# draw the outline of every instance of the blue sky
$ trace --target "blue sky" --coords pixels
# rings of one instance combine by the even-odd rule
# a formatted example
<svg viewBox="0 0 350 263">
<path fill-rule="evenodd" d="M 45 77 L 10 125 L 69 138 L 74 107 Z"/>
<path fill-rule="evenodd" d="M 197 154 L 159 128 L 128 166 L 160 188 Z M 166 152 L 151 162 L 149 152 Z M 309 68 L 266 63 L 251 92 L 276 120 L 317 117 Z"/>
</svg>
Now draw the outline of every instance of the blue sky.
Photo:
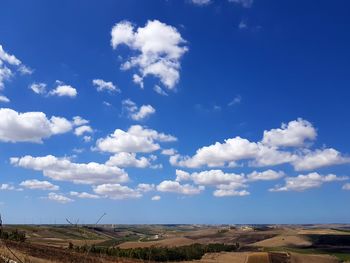
<svg viewBox="0 0 350 263">
<path fill-rule="evenodd" d="M 106 211 L 104 223 L 350 223 L 350 214 L 344 205 L 349 202 L 350 192 L 349 120 L 350 52 L 348 1 L 308 1 L 212 0 L 157 0 L 151 1 L 5 1 L 1 2 L 0 34 L 0 209 L 5 223 L 64 223 L 66 218 L 77 219 L 84 223 L 93 223 Z"/>
</svg>

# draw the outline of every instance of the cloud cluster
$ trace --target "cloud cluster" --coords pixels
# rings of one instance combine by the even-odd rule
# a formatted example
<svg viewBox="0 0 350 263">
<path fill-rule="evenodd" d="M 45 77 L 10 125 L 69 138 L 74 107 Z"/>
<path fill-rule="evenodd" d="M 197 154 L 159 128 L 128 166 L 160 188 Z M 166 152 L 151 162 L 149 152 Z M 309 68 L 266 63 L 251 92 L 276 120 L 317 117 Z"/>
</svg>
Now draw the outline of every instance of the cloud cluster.
<svg viewBox="0 0 350 263">
<path fill-rule="evenodd" d="M 175 182 L 178 182 L 179 184 L 184 181 L 191 181 L 199 187 L 207 186 L 208 187 L 215 187 L 216 189 L 212 194 L 217 197 L 234 196 L 245 196 L 251 194 L 244 188 L 248 188 L 248 183 L 259 181 L 265 181 L 276 180 L 281 178 L 285 176 L 284 172 L 281 171 L 267 170 L 261 172 L 257 171 L 254 171 L 248 174 L 243 174 L 227 173 L 221 170 L 207 170 L 199 172 L 189 173 L 185 171 L 177 169 Z"/>
<path fill-rule="evenodd" d="M 98 139 L 96 143 L 97 149 L 104 152 L 116 153 L 123 152 L 137 153 L 138 152 L 143 153 L 147 153 L 155 151 L 161 148 L 158 142 L 168 142 L 177 141 L 176 137 L 162 133 L 160 133 L 155 130 L 150 129 L 143 127 L 139 125 L 132 125 L 126 132 L 120 129 L 116 129 L 113 134 L 108 135 L 107 137 Z"/>
<path fill-rule="evenodd" d="M 66 133 L 72 130 L 72 123 L 68 120 L 64 118 L 60 117 L 53 116 L 49 119 L 43 112 L 30 112 L 20 113 L 8 108 L 0 108 L 0 141 L 9 142 L 28 142 L 41 143 L 43 139 L 48 138 L 54 135 Z"/>
<path fill-rule="evenodd" d="M 299 118 L 286 124 L 282 124 L 281 128 L 264 131 L 262 140 L 258 142 L 252 142 L 241 137 L 237 137 L 226 139 L 223 143 L 217 142 L 211 145 L 199 148 L 193 156 L 183 156 L 179 154 L 172 155 L 169 160 L 172 165 L 176 166 L 192 168 L 197 168 L 205 166 L 210 167 L 233 167 L 237 166 L 239 162 L 248 161 L 249 166 L 255 166 L 259 167 L 268 166 L 272 166 L 286 163 L 290 163 L 296 171 L 310 170 L 337 164 L 350 163 L 350 158 L 344 156 L 336 150 L 332 148 L 309 150 L 310 142 L 316 139 L 317 133 L 315 129 L 310 122 Z"/>
<path fill-rule="evenodd" d="M 75 98 L 78 94 L 77 89 L 70 85 L 65 84 L 61 81 L 57 80 L 56 82 L 57 86 L 48 92 L 47 88 L 47 84 L 45 83 L 39 83 L 35 82 L 30 85 L 29 88 L 31 90 L 35 93 L 39 95 L 51 96 L 66 97 Z"/>
<path fill-rule="evenodd" d="M 140 107 L 137 106 L 136 103 L 129 99 L 125 99 L 127 100 L 123 100 L 122 103 L 123 111 L 125 111 L 130 118 L 136 121 L 140 121 L 145 119 L 156 112 L 156 110 L 150 105 L 143 105 Z"/>
<path fill-rule="evenodd" d="M 86 163 L 75 163 L 66 158 L 60 158 L 50 155 L 42 157 L 33 157 L 28 155 L 23 157 L 12 157 L 10 160 L 11 164 L 22 168 L 31 169 L 42 172 L 44 176 L 48 177 L 54 180 L 63 181 L 68 181 L 79 184 L 92 184 L 115 183 L 127 182 L 129 178 L 127 174 L 124 170 L 114 166 L 110 166 L 94 162 Z"/>
<path fill-rule="evenodd" d="M 146 76 L 150 75 L 159 79 L 160 81 L 167 89 L 172 90 L 178 82 L 180 75 L 180 60 L 184 53 L 188 51 L 188 49 L 185 45 L 186 42 L 176 28 L 168 25 L 157 20 L 148 21 L 145 26 L 136 28 L 130 21 L 123 21 L 116 24 L 111 31 L 111 44 L 114 49 L 123 44 L 126 45 L 136 53 L 135 56 L 131 56 L 122 66 L 122 70 L 127 70 L 132 68 L 136 68 L 138 72 L 134 74 L 133 81 L 143 87 L 143 81 Z"/>
<path fill-rule="evenodd" d="M 281 186 L 276 186 L 275 188 L 271 188 L 270 191 L 278 192 L 283 191 L 304 191 L 308 189 L 314 188 L 318 188 L 319 187 L 324 183 L 339 181 L 343 181 L 348 179 L 348 177 L 340 177 L 333 174 L 323 175 L 322 175 L 318 173 L 315 172 L 304 175 L 299 175 L 296 177 L 289 177 L 285 178 L 285 185 Z"/>
</svg>

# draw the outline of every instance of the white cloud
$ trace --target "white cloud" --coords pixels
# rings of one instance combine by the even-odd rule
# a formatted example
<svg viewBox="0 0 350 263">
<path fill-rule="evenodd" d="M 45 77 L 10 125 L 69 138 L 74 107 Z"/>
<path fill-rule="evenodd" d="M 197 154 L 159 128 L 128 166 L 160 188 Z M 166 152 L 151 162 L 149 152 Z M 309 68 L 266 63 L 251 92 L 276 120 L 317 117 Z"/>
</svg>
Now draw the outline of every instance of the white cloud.
<svg viewBox="0 0 350 263">
<path fill-rule="evenodd" d="M 189 0 L 194 4 L 199 6 L 203 6 L 208 5 L 211 3 L 211 0 Z"/>
<path fill-rule="evenodd" d="M 253 171 L 252 173 L 251 173 L 247 175 L 248 180 L 251 181 L 258 181 L 260 180 L 265 181 L 272 180 L 276 180 L 285 176 L 285 173 L 282 171 L 275 171 L 270 169 L 262 172 Z"/>
<path fill-rule="evenodd" d="M 182 170 L 176 169 L 176 177 L 175 181 L 180 182 L 184 181 L 188 181 L 191 180 L 191 174 L 187 172 Z"/>
<path fill-rule="evenodd" d="M 93 85 L 98 89 L 96 90 L 100 92 L 104 91 L 115 92 L 120 92 L 120 89 L 115 85 L 111 82 L 108 82 L 101 79 L 95 79 L 92 81 Z"/>
<path fill-rule="evenodd" d="M 51 193 L 48 194 L 48 198 L 49 200 L 64 204 L 75 201 L 61 194 L 59 194 L 51 192 Z"/>
<path fill-rule="evenodd" d="M 30 189 L 44 190 L 48 190 L 53 191 L 59 190 L 59 186 L 53 184 L 47 181 L 40 181 L 36 179 L 31 179 L 33 180 L 27 180 L 20 183 L 20 186 Z"/>
<path fill-rule="evenodd" d="M 171 148 L 167 149 L 162 150 L 161 154 L 171 156 L 171 155 L 175 155 L 177 152 L 175 149 Z"/>
<path fill-rule="evenodd" d="M 245 178 L 243 174 L 225 173 L 221 170 L 207 170 L 209 171 L 196 172 L 191 174 L 191 177 L 195 184 L 202 185 L 224 185 L 231 184 L 231 186 L 235 185 L 238 187 L 242 187 L 244 186 Z"/>
<path fill-rule="evenodd" d="M 264 135 L 262 141 L 258 142 L 252 142 L 239 136 L 227 139 L 223 142 L 217 142 L 211 145 L 199 148 L 193 156 L 185 156 L 178 154 L 171 155 L 169 159 L 170 164 L 174 166 L 193 168 L 197 168 L 205 166 L 212 167 L 234 167 L 241 164 L 244 160 L 250 166 L 260 167 L 267 166 L 273 166 L 288 163 L 292 165 L 297 171 L 302 170 L 310 170 L 322 167 L 350 162 L 350 158 L 342 155 L 341 153 L 331 148 L 327 149 L 310 151 L 307 147 L 310 146 L 308 142 L 316 139 L 317 135 L 316 130 L 308 121 L 301 119 L 297 119 L 286 124 L 282 124 L 281 128 L 264 131 Z"/>
<path fill-rule="evenodd" d="M 119 184 L 103 184 L 97 186 L 93 189 L 95 193 L 112 199 L 126 199 L 139 198 L 143 195 L 141 193 L 137 191 L 126 186 L 123 186 Z"/>
<path fill-rule="evenodd" d="M 174 136 L 163 134 L 165 133 L 159 133 L 154 130 L 145 128 L 139 125 L 133 125 L 126 132 L 120 129 L 116 129 L 113 134 L 110 135 L 105 138 L 101 138 L 97 140 L 96 145 L 98 150 L 106 152 L 116 153 L 121 152 L 131 152 L 135 153 L 140 152 L 146 153 L 155 151 L 160 149 L 160 145 L 156 142 L 169 142 L 178 140 Z"/>
<path fill-rule="evenodd" d="M 100 196 L 93 194 L 92 194 L 85 192 L 81 192 L 71 191 L 70 194 L 72 196 L 84 199 L 99 199 L 100 197 Z"/>
<path fill-rule="evenodd" d="M 238 4 L 245 8 L 251 8 L 253 4 L 253 0 L 228 0 L 228 1 L 233 3 Z"/>
<path fill-rule="evenodd" d="M 278 186 L 278 185 L 274 188 L 270 189 L 270 191 L 275 191 L 273 192 L 282 191 L 304 191 L 308 189 L 321 187 L 320 186 L 324 183 L 325 183 L 337 181 L 343 181 L 348 179 L 348 177 L 339 177 L 333 174 L 323 175 L 321 175 L 315 172 L 304 175 L 299 175 L 296 177 L 289 177 L 285 178 L 285 185 L 283 186 Z"/>
<path fill-rule="evenodd" d="M 156 112 L 156 110 L 150 105 L 143 105 L 140 107 L 137 106 L 136 103 L 135 103 L 129 99 L 125 99 L 127 100 L 122 101 L 123 110 L 127 112 L 128 116 L 132 119 L 136 121 L 140 121 L 145 119 Z"/>
<path fill-rule="evenodd" d="M 0 141 L 11 142 L 28 142 L 41 143 L 43 139 L 48 138 L 53 135 L 66 133 L 72 129 L 72 125 L 67 119 L 59 117 L 52 116 L 49 120 L 43 112 L 31 112 L 19 113 L 11 109 L 7 108 L 0 108 Z"/>
<path fill-rule="evenodd" d="M 127 70 L 131 68 L 135 68 L 138 70 L 138 74 L 134 74 L 134 82 L 136 82 L 143 86 L 143 80 L 147 75 L 151 75 L 160 79 L 161 83 L 170 90 L 174 89 L 175 86 L 179 79 L 180 60 L 184 53 L 188 51 L 188 49 L 184 44 L 186 43 L 176 28 L 168 25 L 157 20 L 148 21 L 145 27 L 134 28 L 134 25 L 127 21 L 123 21 L 117 24 L 112 28 L 111 35 L 111 44 L 114 50 L 123 43 L 138 54 L 132 57 L 122 65 L 122 69 Z"/>
<path fill-rule="evenodd" d="M 319 168 L 334 165 L 348 163 L 350 163 L 350 158 L 342 156 L 342 154 L 336 150 L 332 148 L 328 148 L 326 149 L 311 151 L 307 151 L 301 155 L 298 156 L 295 161 L 292 162 L 293 165 L 296 171 L 301 171 L 318 169 Z"/>
<path fill-rule="evenodd" d="M 250 194 L 248 191 L 244 190 L 236 191 L 238 190 L 228 189 L 218 189 L 214 191 L 213 195 L 216 197 L 220 197 L 237 196 L 246 196 Z"/>
<path fill-rule="evenodd" d="M 347 183 L 343 185 L 342 189 L 345 190 L 350 190 L 350 183 Z"/>
<path fill-rule="evenodd" d="M 49 92 L 49 95 L 62 97 L 65 96 L 73 98 L 77 96 L 77 90 L 73 87 L 69 85 L 67 85 L 59 84 L 57 87 Z"/>
<path fill-rule="evenodd" d="M 204 186 L 200 186 L 196 187 L 192 185 L 188 184 L 181 185 L 179 182 L 175 181 L 166 180 L 157 185 L 157 190 L 161 192 L 166 192 L 177 193 L 187 195 L 194 195 L 198 194 L 205 189 Z"/>
<path fill-rule="evenodd" d="M 155 85 L 153 89 L 154 91 L 160 95 L 164 96 L 168 96 L 168 95 L 159 85 Z"/>
<path fill-rule="evenodd" d="M 91 127 L 87 125 L 82 125 L 84 126 L 80 126 L 76 128 L 75 129 L 74 134 L 77 136 L 82 136 L 84 134 L 88 133 L 92 133 L 93 131 Z"/>
<path fill-rule="evenodd" d="M 317 136 L 317 132 L 310 122 L 309 122 L 300 118 L 299 119 L 292 121 L 287 124 L 282 124 L 281 128 L 273 129 L 268 131 L 264 131 L 262 142 L 267 145 L 281 147 L 281 146 L 288 147 L 300 147 L 305 145 L 305 140 L 315 140 Z"/>
<path fill-rule="evenodd" d="M 136 153 L 133 153 L 121 152 L 115 154 L 109 158 L 109 159 L 106 163 L 106 165 L 112 166 L 123 167 L 132 167 L 143 168 L 150 167 L 152 159 L 151 158 L 141 157 L 139 159 L 136 157 Z"/>
<path fill-rule="evenodd" d="M 34 93 L 42 95 L 47 93 L 46 89 L 47 85 L 44 83 L 32 83 L 29 87 Z"/>
<path fill-rule="evenodd" d="M 0 95 L 0 102 L 7 103 L 11 102 L 9 101 L 11 100 L 7 97 L 2 95 Z"/>
<path fill-rule="evenodd" d="M 74 118 L 73 116 L 73 122 L 75 126 L 79 126 L 84 125 L 89 123 L 89 121 L 85 119 L 83 119 L 83 118 L 79 116 L 75 116 Z"/>
<path fill-rule="evenodd" d="M 155 185 L 154 184 L 150 184 L 140 183 L 142 184 L 138 184 L 137 189 L 136 187 L 137 191 L 142 192 L 149 192 L 154 190 L 155 189 Z"/>
<path fill-rule="evenodd" d="M 4 50 L 1 44 L 0 47 L 0 90 L 4 89 L 5 83 L 7 81 L 11 78 L 14 74 L 11 68 L 18 70 L 22 75 L 25 74 L 30 74 L 33 72 L 30 68 L 26 66 L 17 58 L 13 55 L 11 55 Z"/>
<path fill-rule="evenodd" d="M 125 171 L 117 167 L 108 166 L 104 164 L 100 164 L 95 162 L 85 163 L 74 163 L 66 158 L 60 158 L 50 155 L 42 157 L 33 157 L 28 155 L 20 158 L 14 157 L 10 159 L 11 164 L 16 166 L 43 172 L 43 175 L 52 179 L 60 181 L 69 181 L 80 184 L 88 184 L 119 183 L 128 181 L 128 176 Z"/>
<path fill-rule="evenodd" d="M 250 159 L 256 157 L 259 150 L 259 146 L 258 145 L 240 137 L 236 137 L 234 138 L 228 139 L 223 143 L 216 142 L 215 144 L 208 146 L 203 147 L 197 150 L 195 155 L 192 157 L 176 155 L 170 157 L 170 163 L 173 165 L 182 166 L 192 168 L 197 168 L 206 165 L 210 167 L 220 166 L 224 166 L 228 162 L 234 162 L 238 160 L 246 159 Z"/>
<path fill-rule="evenodd" d="M 13 185 L 9 184 L 5 184 L 7 183 L 3 184 L 0 184 L 0 190 L 4 190 L 9 191 L 16 190 L 16 189 Z"/>
<path fill-rule="evenodd" d="M 161 200 L 161 196 L 157 195 L 154 196 L 150 199 L 153 201 L 157 201 Z"/>
</svg>

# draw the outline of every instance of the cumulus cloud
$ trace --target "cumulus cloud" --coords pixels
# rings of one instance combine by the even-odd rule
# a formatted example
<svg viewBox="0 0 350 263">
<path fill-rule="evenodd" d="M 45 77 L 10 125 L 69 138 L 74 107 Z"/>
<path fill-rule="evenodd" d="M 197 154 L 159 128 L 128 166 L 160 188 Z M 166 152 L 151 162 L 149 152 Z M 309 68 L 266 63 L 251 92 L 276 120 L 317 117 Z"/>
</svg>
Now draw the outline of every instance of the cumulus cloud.
<svg viewBox="0 0 350 263">
<path fill-rule="evenodd" d="M 306 140 L 316 140 L 317 133 L 315 129 L 310 122 L 309 122 L 300 118 L 299 119 L 292 121 L 287 124 L 282 124 L 281 128 L 269 130 L 270 131 L 264 131 L 262 142 L 267 145 L 281 147 L 281 146 L 286 147 L 297 147 L 304 146 Z"/>
<path fill-rule="evenodd" d="M 49 193 L 47 198 L 52 201 L 53 201 L 64 204 L 69 203 L 74 201 L 74 200 L 67 197 L 61 194 L 57 194 L 57 193 L 52 192 L 50 193 Z"/>
<path fill-rule="evenodd" d="M 123 64 L 121 68 L 125 70 L 136 68 L 138 73 L 133 76 L 134 82 L 142 86 L 143 88 L 143 80 L 146 76 L 150 75 L 158 78 L 163 85 L 170 90 L 174 89 L 175 86 L 179 80 L 180 60 L 184 53 L 188 51 L 188 49 L 185 45 L 186 41 L 181 36 L 176 28 L 168 25 L 157 20 L 148 21 L 144 27 L 139 27 L 135 29 L 134 25 L 128 21 L 123 21 L 118 23 L 112 28 L 111 35 L 111 44 L 114 49 L 123 44 L 126 45 L 135 52 L 135 56 L 133 56 Z"/>
<path fill-rule="evenodd" d="M 350 163 L 350 158 L 342 156 L 342 154 L 338 151 L 332 148 L 328 148 L 326 149 L 311 151 L 306 151 L 301 155 L 298 156 L 293 163 L 292 163 L 296 171 L 299 171 L 312 170 L 328 166 L 347 163 Z"/>
<path fill-rule="evenodd" d="M 44 83 L 33 83 L 29 86 L 29 90 L 30 88 L 34 93 L 42 95 L 47 93 L 46 89 L 47 85 Z"/>
<path fill-rule="evenodd" d="M 115 183 L 125 182 L 128 181 L 128 175 L 124 170 L 117 167 L 100 164 L 95 162 L 85 163 L 75 163 L 66 158 L 60 158 L 50 155 L 42 157 L 33 157 L 28 155 L 20 158 L 16 157 L 10 158 L 11 164 L 22 168 L 31 169 L 38 171 L 42 171 L 43 175 L 54 180 L 63 181 L 68 181 L 79 184 L 92 184 Z"/>
<path fill-rule="evenodd" d="M 204 166 L 213 167 L 225 167 L 223 166 L 233 167 L 237 166 L 237 161 L 246 160 L 254 160 L 250 163 L 255 166 L 265 166 L 281 164 L 294 160 L 294 156 L 287 152 L 280 151 L 275 147 L 267 146 L 261 143 L 250 142 L 249 140 L 240 137 L 236 137 L 225 140 L 223 144 L 218 142 L 212 145 L 203 147 L 197 150 L 195 155 L 191 156 L 182 156 L 178 154 L 171 156 L 169 160 L 172 165 L 192 168 L 196 168 Z"/>
<path fill-rule="evenodd" d="M 138 184 L 137 189 L 136 187 L 137 191 L 142 192 L 149 192 L 155 190 L 155 186 L 156 185 L 152 184 L 140 183 L 142 184 Z"/>
<path fill-rule="evenodd" d="M 79 126 L 84 125 L 89 123 L 89 121 L 85 119 L 83 119 L 83 118 L 79 116 L 75 116 L 74 118 L 73 116 L 73 123 L 75 126 Z"/>
<path fill-rule="evenodd" d="M 95 87 L 96 87 L 97 91 L 101 92 L 103 91 L 116 92 L 120 92 L 120 89 L 115 85 L 111 82 L 109 81 L 105 81 L 102 79 L 94 79 L 92 82 Z"/>
<path fill-rule="evenodd" d="M 83 199 L 99 199 L 100 197 L 100 196 L 93 194 L 92 194 L 85 192 L 80 192 L 72 191 L 71 190 L 70 195 L 76 197 Z"/>
<path fill-rule="evenodd" d="M 339 181 L 343 181 L 348 179 L 348 177 L 340 177 L 333 174 L 323 175 L 321 175 L 315 172 L 304 175 L 299 175 L 296 177 L 289 177 L 285 178 L 285 185 L 283 186 L 278 186 L 278 185 L 274 188 L 273 188 L 269 190 L 274 192 L 285 191 L 304 191 L 308 189 L 314 188 L 318 188 L 319 187 L 324 183 Z"/>
<path fill-rule="evenodd" d="M 94 187 L 93 189 L 96 194 L 101 195 L 107 198 L 114 199 L 128 199 L 139 198 L 143 195 L 140 192 L 130 188 L 126 186 L 123 186 L 119 184 L 104 184 Z"/>
<path fill-rule="evenodd" d="M 156 130 L 148 129 L 139 125 L 133 125 L 126 132 L 120 129 L 116 129 L 113 134 L 109 135 L 105 138 L 101 138 L 97 140 L 96 145 L 98 150 L 105 152 L 109 152 L 113 153 L 124 152 L 136 153 L 139 152 L 146 153 L 155 151 L 161 148 L 158 142 L 168 142 L 177 141 L 176 137 L 162 133 L 157 132 Z"/>
<path fill-rule="evenodd" d="M 9 101 L 11 100 L 7 97 L 2 95 L 0 95 L 0 102 L 7 103 L 11 102 Z"/>
<path fill-rule="evenodd" d="M 309 122 L 300 118 L 286 124 L 282 124 L 281 128 L 273 129 L 264 132 L 263 139 L 257 142 L 252 142 L 244 138 L 238 136 L 224 140 L 224 142 L 217 142 L 213 144 L 199 148 L 193 156 L 180 155 L 175 153 L 168 158 L 171 165 L 175 166 L 191 168 L 197 168 L 205 166 L 210 167 L 233 167 L 244 164 L 254 167 L 274 166 L 288 163 L 292 165 L 296 171 L 307 170 L 311 170 L 337 164 L 350 163 L 350 158 L 343 155 L 333 148 L 310 150 L 310 141 L 316 140 L 317 134 L 316 129 Z"/>
<path fill-rule="evenodd" d="M 198 194 L 204 190 L 205 188 L 204 186 L 200 186 L 196 187 L 192 185 L 188 184 L 181 185 L 179 182 L 175 181 L 166 180 L 157 185 L 157 190 L 161 192 L 168 192 L 181 194 L 186 195 L 194 195 Z"/>
<path fill-rule="evenodd" d="M 221 170 L 209 170 L 198 172 L 189 173 L 185 171 L 181 170 L 176 170 L 176 182 L 191 181 L 196 185 L 203 186 L 209 186 L 217 188 L 212 194 L 217 197 L 230 196 L 242 196 L 251 194 L 243 188 L 248 188 L 248 183 L 259 181 L 277 180 L 285 176 L 284 172 L 280 171 L 276 171 L 269 169 L 269 170 L 258 172 L 259 171 L 254 171 L 248 174 L 242 174 L 228 173 Z"/>
<path fill-rule="evenodd" d="M 81 136 L 87 133 L 92 133 L 93 131 L 91 127 L 87 125 L 82 125 L 84 126 L 80 126 L 76 128 L 75 129 L 74 134 L 77 136 Z"/>
<path fill-rule="evenodd" d="M 54 191 L 59 190 L 59 186 L 53 184 L 47 181 L 40 181 L 36 179 L 31 179 L 33 180 L 27 180 L 20 183 L 20 186 L 30 189 L 37 190 L 45 190 Z"/>
<path fill-rule="evenodd" d="M 227 0 L 230 2 L 240 5 L 245 8 L 251 8 L 253 4 L 253 0 Z"/>
<path fill-rule="evenodd" d="M 5 85 L 5 82 L 11 79 L 14 75 L 13 69 L 19 71 L 21 75 L 26 74 L 31 74 L 33 71 L 28 67 L 23 64 L 15 55 L 11 55 L 4 50 L 2 45 L 0 45 L 0 90 L 4 89 Z"/>
<path fill-rule="evenodd" d="M 140 107 L 137 106 L 132 100 L 128 99 L 122 101 L 123 110 L 125 111 L 130 118 L 136 121 L 140 121 L 145 119 L 156 112 L 156 110 L 150 105 L 143 105 Z"/>
<path fill-rule="evenodd" d="M 191 174 L 187 172 L 182 170 L 176 169 L 176 177 L 175 181 L 180 182 L 184 181 L 188 181 L 191 180 Z"/>
<path fill-rule="evenodd" d="M 285 173 L 282 171 L 275 171 L 270 169 L 262 172 L 260 172 L 254 171 L 246 176 L 249 181 L 260 181 L 276 180 L 281 178 L 285 176 Z"/>
<path fill-rule="evenodd" d="M 176 154 L 177 152 L 175 149 L 171 148 L 167 149 L 162 150 L 161 154 L 171 156 Z"/>
<path fill-rule="evenodd" d="M 150 167 L 153 158 L 149 158 L 143 157 L 137 158 L 135 153 L 120 152 L 115 154 L 109 158 L 109 159 L 106 163 L 106 165 L 112 166 L 123 167 L 132 167 L 143 168 Z"/>
<path fill-rule="evenodd" d="M 42 143 L 43 139 L 51 137 L 53 135 L 66 133 L 72 129 L 72 125 L 71 122 L 64 118 L 54 116 L 48 119 L 44 112 L 30 112 L 20 113 L 8 108 L 0 108 L 0 141 L 9 142 L 27 142 Z"/>
<path fill-rule="evenodd" d="M 61 83 L 62 82 L 58 82 L 59 84 L 57 87 L 49 92 L 49 95 L 54 96 L 62 97 L 66 96 L 67 97 L 74 98 L 76 97 L 78 93 L 76 89 L 70 85 L 66 85 Z"/>
</svg>

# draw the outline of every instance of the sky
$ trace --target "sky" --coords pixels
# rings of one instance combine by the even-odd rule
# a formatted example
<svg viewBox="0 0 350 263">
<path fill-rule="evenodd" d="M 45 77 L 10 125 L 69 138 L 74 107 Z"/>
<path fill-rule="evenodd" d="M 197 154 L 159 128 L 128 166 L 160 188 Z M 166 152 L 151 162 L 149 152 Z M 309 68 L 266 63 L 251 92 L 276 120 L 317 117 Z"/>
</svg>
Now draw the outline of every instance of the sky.
<svg viewBox="0 0 350 263">
<path fill-rule="evenodd" d="M 6 0 L 1 2 L 0 29 L 0 210 L 4 223 L 51 224 L 77 220 L 81 223 L 95 223 L 102 214 L 107 213 L 100 223 L 145 224 L 177 223 L 224 224 L 263 224 L 350 223 L 350 170 L 349 109 L 350 88 L 350 33 L 349 0 L 328 1 L 226 0 L 160 0 L 50 1 L 38 0 L 30 1 Z"/>
</svg>

